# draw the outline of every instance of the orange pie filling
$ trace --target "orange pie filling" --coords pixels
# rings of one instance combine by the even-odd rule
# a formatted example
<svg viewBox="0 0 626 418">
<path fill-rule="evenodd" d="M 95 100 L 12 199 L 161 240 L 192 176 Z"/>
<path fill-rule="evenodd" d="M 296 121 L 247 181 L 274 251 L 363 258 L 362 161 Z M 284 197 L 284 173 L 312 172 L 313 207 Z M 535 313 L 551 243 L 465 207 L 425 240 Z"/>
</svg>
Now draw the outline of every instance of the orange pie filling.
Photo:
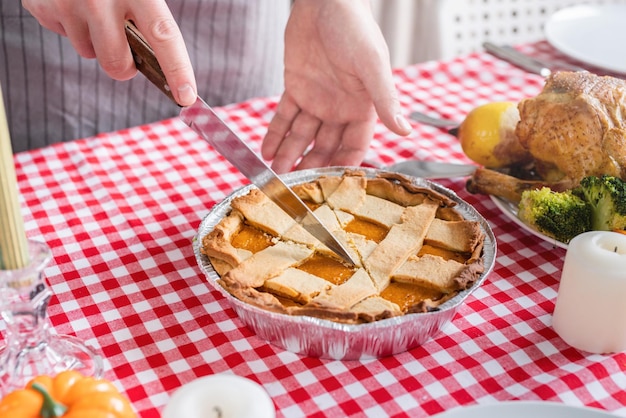
<svg viewBox="0 0 626 418">
<path fill-rule="evenodd" d="M 263 308 L 294 315 L 308 315 L 349 323 L 362 323 L 413 312 L 424 312 L 433 309 L 473 283 L 483 271 L 482 250 L 484 235 L 478 223 L 466 220 L 453 209 L 455 203 L 445 196 L 431 190 L 415 186 L 401 175 L 369 179 L 358 172 L 350 172 L 341 177 L 325 177 L 293 188 L 359 263 L 355 266 L 347 265 L 292 220 L 257 189 L 231 202 L 232 210 L 203 240 L 202 252 L 208 256 L 220 278 L 219 282 L 226 290 L 239 299 Z"/>
</svg>

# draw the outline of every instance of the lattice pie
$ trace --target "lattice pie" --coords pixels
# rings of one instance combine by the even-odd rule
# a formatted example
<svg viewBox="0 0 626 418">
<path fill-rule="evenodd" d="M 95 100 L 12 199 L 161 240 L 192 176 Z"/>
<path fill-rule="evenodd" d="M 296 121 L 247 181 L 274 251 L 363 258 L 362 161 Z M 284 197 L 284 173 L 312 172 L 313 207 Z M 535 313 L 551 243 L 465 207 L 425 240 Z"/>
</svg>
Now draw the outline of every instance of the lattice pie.
<svg viewBox="0 0 626 418">
<path fill-rule="evenodd" d="M 429 188 L 419 187 L 401 175 L 382 173 L 375 178 L 369 178 L 359 171 L 352 171 L 340 176 L 325 176 L 292 188 L 352 254 L 358 265 L 347 265 L 294 221 L 257 189 L 232 200 L 230 211 L 203 240 L 201 251 L 208 257 L 220 278 L 219 282 L 229 293 L 243 301 L 266 309 L 293 315 L 306 315 L 348 323 L 363 323 L 408 313 L 429 311 L 471 285 L 484 270 L 482 250 L 485 237 L 478 222 L 466 220 L 454 209 L 455 201 Z"/>
</svg>

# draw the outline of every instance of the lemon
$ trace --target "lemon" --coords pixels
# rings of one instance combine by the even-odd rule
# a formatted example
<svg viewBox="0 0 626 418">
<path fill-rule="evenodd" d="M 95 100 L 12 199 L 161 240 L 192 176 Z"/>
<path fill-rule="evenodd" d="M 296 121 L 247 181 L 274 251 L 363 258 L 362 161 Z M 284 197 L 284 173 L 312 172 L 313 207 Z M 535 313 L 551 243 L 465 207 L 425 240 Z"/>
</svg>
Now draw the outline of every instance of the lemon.
<svg viewBox="0 0 626 418">
<path fill-rule="evenodd" d="M 517 104 L 513 102 L 492 102 L 477 107 L 471 110 L 459 127 L 457 135 L 464 152 L 472 161 L 489 168 L 501 168 L 529 160 L 529 154 L 520 144 L 515 134 L 515 128 L 520 118 Z"/>
</svg>

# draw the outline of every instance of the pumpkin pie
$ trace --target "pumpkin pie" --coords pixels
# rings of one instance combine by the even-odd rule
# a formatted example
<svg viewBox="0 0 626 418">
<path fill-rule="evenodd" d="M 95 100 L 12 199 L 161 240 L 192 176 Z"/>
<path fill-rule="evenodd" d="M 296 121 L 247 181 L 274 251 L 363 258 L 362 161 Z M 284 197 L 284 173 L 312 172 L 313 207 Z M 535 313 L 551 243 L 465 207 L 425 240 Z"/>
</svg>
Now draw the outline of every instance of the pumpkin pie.
<svg viewBox="0 0 626 418">
<path fill-rule="evenodd" d="M 478 222 L 464 219 L 452 199 L 432 189 L 415 185 L 410 179 L 395 173 L 380 173 L 375 177 L 369 177 L 357 170 L 345 172 L 342 176 L 325 176 L 291 187 L 358 262 L 354 265 L 347 264 L 299 225 L 261 192 L 253 187 L 248 194 L 232 199 L 230 212 L 202 239 L 201 252 L 207 256 L 220 277 L 218 283 L 236 298 L 261 308 L 290 315 L 306 315 L 346 323 L 358 324 L 406 314 L 433 310 L 475 282 L 484 271 L 482 252 L 485 236 Z"/>
</svg>

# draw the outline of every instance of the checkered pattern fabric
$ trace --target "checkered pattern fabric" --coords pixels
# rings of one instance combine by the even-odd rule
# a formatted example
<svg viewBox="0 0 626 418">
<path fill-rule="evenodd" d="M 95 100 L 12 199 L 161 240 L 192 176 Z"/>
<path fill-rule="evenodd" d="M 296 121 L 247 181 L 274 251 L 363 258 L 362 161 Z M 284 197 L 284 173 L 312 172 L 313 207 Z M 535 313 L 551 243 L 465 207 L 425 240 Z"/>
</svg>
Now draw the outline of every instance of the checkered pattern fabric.
<svg viewBox="0 0 626 418">
<path fill-rule="evenodd" d="M 184 384 L 204 375 L 232 373 L 259 382 L 273 399 L 278 417 L 367 416 L 430 416 L 458 406 L 509 400 L 542 400 L 595 407 L 626 416 L 626 354 L 588 355 L 568 346 L 550 327 L 565 251 L 521 229 L 495 206 L 488 196 L 467 194 L 463 179 L 440 180 L 480 211 L 493 227 L 499 247 L 495 268 L 480 288 L 467 299 L 450 324 L 423 346 L 391 357 L 364 361 L 335 361 L 302 357 L 266 343 L 242 324 L 225 298 L 207 284 L 194 258 L 192 242 L 202 219 L 214 204 L 248 181 L 177 118 L 15 155 L 16 167 L 28 237 L 46 242 L 55 256 L 45 273 L 54 295 L 48 310 L 51 323 L 57 333 L 76 335 L 99 349 L 105 358 L 106 375 L 128 396 L 141 417 L 158 417 L 171 394 Z M 538 94 L 544 80 L 486 54 L 479 53 L 444 62 L 430 62 L 397 70 L 395 74 L 404 111 L 420 110 L 459 120 L 476 105 L 498 100 L 517 100 Z M 402 139 L 378 125 L 367 160 L 381 166 L 409 158 L 468 163 L 456 138 L 439 129 L 415 123 L 413 134 Z M 217 113 L 257 150 L 276 106 L 276 98 L 258 99 L 217 109 Z M 544 57 L 566 59 L 544 42 L 520 47 L 526 52 Z"/>
</svg>

